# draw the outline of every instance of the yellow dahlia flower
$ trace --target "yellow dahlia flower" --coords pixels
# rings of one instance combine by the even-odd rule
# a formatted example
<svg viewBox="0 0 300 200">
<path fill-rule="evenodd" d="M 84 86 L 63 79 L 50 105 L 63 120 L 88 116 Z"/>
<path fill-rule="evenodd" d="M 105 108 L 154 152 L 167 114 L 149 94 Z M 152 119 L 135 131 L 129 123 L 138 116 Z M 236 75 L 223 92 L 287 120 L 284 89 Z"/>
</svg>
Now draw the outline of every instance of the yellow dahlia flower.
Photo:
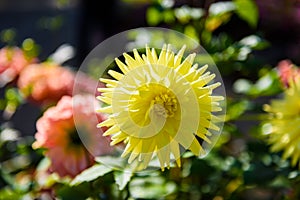
<svg viewBox="0 0 300 200">
<path fill-rule="evenodd" d="M 220 101 L 225 99 L 221 96 L 212 96 L 212 91 L 222 84 L 218 82 L 209 84 L 216 76 L 207 71 L 208 65 L 198 68 L 197 64 L 192 65 L 196 54 L 190 54 L 182 61 L 183 56 L 185 49 L 185 45 L 176 55 L 171 50 L 171 46 L 164 45 L 158 57 L 155 50 L 146 46 L 146 53 L 141 56 L 135 48 L 132 57 L 126 53 L 123 54 L 125 63 L 116 58 L 115 61 L 122 73 L 111 70 L 107 72 L 116 80 L 100 78 L 100 81 L 106 83 L 106 88 L 98 88 L 102 95 L 97 98 L 110 105 L 101 109 L 98 111 L 110 114 L 109 118 L 105 121 L 99 124 L 99 128 L 105 126 L 110 127 L 103 135 L 111 135 L 112 141 L 111 146 L 123 142 L 126 146 L 121 157 L 128 157 L 129 164 L 134 161 L 138 162 L 142 169 L 146 168 L 151 160 L 157 156 L 162 171 L 165 167 L 170 168 L 170 159 L 175 159 L 178 166 L 180 166 L 180 155 L 183 148 L 192 151 L 197 157 L 206 154 L 203 143 L 211 143 L 210 137 L 216 132 L 220 131 L 220 127 L 217 123 L 223 120 L 212 113 L 221 111 Z"/>
<path fill-rule="evenodd" d="M 293 167 L 298 163 L 300 167 L 300 163 L 300 114 L 300 79 L 290 79 L 291 81 L 289 83 L 290 87 L 285 90 L 283 99 L 273 100 L 270 105 L 265 105 L 264 110 L 271 114 L 270 120 L 263 126 L 268 134 L 268 140 L 271 145 L 271 151 L 276 152 L 283 151 L 283 159 L 291 158 L 291 163 Z"/>
</svg>

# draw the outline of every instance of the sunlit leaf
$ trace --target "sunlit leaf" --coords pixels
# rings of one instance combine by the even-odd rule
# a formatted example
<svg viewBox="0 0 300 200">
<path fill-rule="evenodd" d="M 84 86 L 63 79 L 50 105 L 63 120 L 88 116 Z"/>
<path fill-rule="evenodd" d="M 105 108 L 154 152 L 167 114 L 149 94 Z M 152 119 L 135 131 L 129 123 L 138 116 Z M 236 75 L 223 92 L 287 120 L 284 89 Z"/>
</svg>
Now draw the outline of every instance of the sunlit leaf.
<svg viewBox="0 0 300 200">
<path fill-rule="evenodd" d="M 232 120 L 236 119 L 242 115 L 249 107 L 250 106 L 249 101 L 245 100 L 241 100 L 243 101 L 235 102 L 233 103 L 228 105 L 227 110 L 227 114 L 226 119 L 228 120 Z"/>
<path fill-rule="evenodd" d="M 234 1 L 236 8 L 236 12 L 239 17 L 247 22 L 250 26 L 255 27 L 256 27 L 258 20 L 259 15 L 258 14 L 258 10 L 257 6 L 253 0 L 234 0 Z"/>
<path fill-rule="evenodd" d="M 146 13 L 146 18 L 147 22 L 150 26 L 154 26 L 158 25 L 161 21 L 162 20 L 162 16 L 158 9 L 154 7 L 150 7 L 150 9 L 149 7 Z"/>
<path fill-rule="evenodd" d="M 201 18 L 205 13 L 203 9 L 199 8 L 193 8 L 186 5 L 183 6 L 174 10 L 176 18 L 183 24 L 188 22 L 193 19 L 196 20 Z"/>
<path fill-rule="evenodd" d="M 0 191 L 0 199 L 3 200 L 9 200 L 20 199 L 24 199 L 21 197 L 25 196 L 23 194 L 17 191 L 11 189 L 7 187 L 8 188 L 2 188 Z"/>
<path fill-rule="evenodd" d="M 185 34 L 190 37 L 196 40 L 198 40 L 198 36 L 197 32 L 193 26 L 186 26 L 185 30 L 184 31 Z"/>
<path fill-rule="evenodd" d="M 233 84 L 233 88 L 234 92 L 239 93 L 245 94 L 246 93 L 251 89 L 252 85 L 252 84 L 249 80 L 245 79 L 239 79 Z"/>
<path fill-rule="evenodd" d="M 119 190 L 123 190 L 125 187 L 129 182 L 130 181 L 133 174 L 129 171 L 114 171 L 114 177 L 115 181 L 119 188 Z"/>
<path fill-rule="evenodd" d="M 71 185 L 77 185 L 83 182 L 86 182 L 94 180 L 101 176 L 102 176 L 112 171 L 112 169 L 103 165 L 101 165 L 97 164 L 83 171 L 81 174 L 77 175 L 71 183 Z"/>
<path fill-rule="evenodd" d="M 235 10 L 235 8 L 236 8 L 234 3 L 229 1 L 227 2 L 219 2 L 211 4 L 211 6 L 209 8 L 209 14 L 212 15 L 219 15 L 230 12 Z"/>
<path fill-rule="evenodd" d="M 106 156 L 100 156 L 95 158 L 96 162 L 98 162 L 102 164 L 105 164 L 106 166 L 110 166 L 114 168 L 115 169 L 124 169 L 124 168 L 126 165 L 127 164 L 125 160 L 120 157 Z"/>
<path fill-rule="evenodd" d="M 132 197 L 138 199 L 158 199 L 171 193 L 175 191 L 176 187 L 175 183 L 171 182 L 166 182 L 166 180 L 162 177 L 140 177 L 142 178 L 137 178 L 133 179 L 130 183 L 130 187 L 129 187 Z"/>
<path fill-rule="evenodd" d="M 258 36 L 254 35 L 249 35 L 251 36 L 248 36 L 239 41 L 239 44 L 243 46 L 247 46 L 250 47 L 255 50 L 260 50 L 264 49 L 270 45 L 266 40 L 264 40 Z"/>
<path fill-rule="evenodd" d="M 163 13 L 164 22 L 168 23 L 169 24 L 174 22 L 175 20 L 175 18 L 173 10 L 165 10 Z"/>
<path fill-rule="evenodd" d="M 175 0 L 160 0 L 160 3 L 162 7 L 166 8 L 170 8 L 174 6 L 175 2 Z"/>
<path fill-rule="evenodd" d="M 189 14 L 190 8 L 187 6 L 183 6 L 174 10 L 175 11 L 175 15 L 178 20 L 182 23 L 184 23 L 182 24 L 188 23 L 191 18 L 190 13 Z"/>
</svg>

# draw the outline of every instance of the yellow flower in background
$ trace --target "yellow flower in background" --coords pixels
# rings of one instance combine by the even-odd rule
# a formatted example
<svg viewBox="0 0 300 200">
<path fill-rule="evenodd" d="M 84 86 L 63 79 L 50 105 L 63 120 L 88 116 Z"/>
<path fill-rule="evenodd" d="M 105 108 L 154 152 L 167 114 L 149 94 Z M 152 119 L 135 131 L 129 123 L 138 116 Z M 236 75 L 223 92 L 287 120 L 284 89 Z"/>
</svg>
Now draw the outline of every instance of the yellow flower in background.
<svg viewBox="0 0 300 200">
<path fill-rule="evenodd" d="M 221 85 L 219 82 L 208 84 L 215 78 L 215 74 L 206 71 L 208 67 L 207 65 L 199 68 L 197 64 L 192 65 L 196 54 L 190 54 L 183 60 L 183 55 L 185 50 L 185 46 L 176 54 L 171 50 L 171 46 L 164 45 L 158 57 L 155 50 L 146 46 L 145 53 L 141 56 L 135 48 L 133 51 L 133 57 L 124 52 L 125 64 L 116 57 L 115 61 L 122 73 L 111 70 L 107 72 L 116 80 L 100 78 L 100 82 L 106 83 L 106 88 L 98 88 L 102 95 L 97 98 L 109 105 L 98 111 L 111 114 L 107 120 L 99 124 L 99 127 L 111 127 L 103 134 L 112 136 L 111 146 L 123 142 L 126 146 L 121 157 L 128 157 L 128 163 L 138 162 L 142 169 L 146 168 L 151 160 L 157 156 L 162 170 L 170 167 L 170 159 L 176 160 L 177 165 L 181 166 L 180 155 L 182 150 L 189 150 L 197 156 L 206 154 L 204 144 L 209 145 L 211 142 L 210 137 L 216 132 L 220 131 L 220 127 L 218 124 L 222 119 L 213 114 L 222 110 L 220 103 L 225 98 L 221 96 L 212 96 L 213 90 Z"/>
<path fill-rule="evenodd" d="M 300 79 L 290 79 L 289 85 L 290 87 L 285 90 L 283 98 L 278 100 L 273 100 L 270 105 L 265 105 L 264 110 L 270 113 L 271 117 L 269 121 L 264 125 L 264 129 L 268 136 L 268 140 L 271 145 L 271 151 L 276 152 L 283 151 L 283 159 L 291 158 L 291 163 L 294 167 L 297 163 L 300 164 L 300 101 Z"/>
</svg>

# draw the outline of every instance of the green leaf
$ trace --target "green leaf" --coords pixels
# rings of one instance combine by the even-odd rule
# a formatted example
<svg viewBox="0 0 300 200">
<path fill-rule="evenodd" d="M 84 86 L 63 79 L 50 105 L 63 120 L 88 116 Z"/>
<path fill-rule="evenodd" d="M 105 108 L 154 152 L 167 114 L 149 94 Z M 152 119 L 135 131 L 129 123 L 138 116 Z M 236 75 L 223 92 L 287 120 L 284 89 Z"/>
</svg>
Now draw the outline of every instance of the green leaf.
<svg viewBox="0 0 300 200">
<path fill-rule="evenodd" d="M 123 169 L 125 168 L 127 163 L 124 161 L 126 160 L 119 157 L 107 156 L 100 156 L 95 158 L 96 162 L 103 164 L 105 163 L 105 165 L 109 166 L 115 169 Z"/>
<path fill-rule="evenodd" d="M 19 192 L 13 190 L 8 187 L 6 187 L 0 190 L 0 200 L 11 200 L 22 199 L 22 197 L 23 195 Z"/>
<path fill-rule="evenodd" d="M 163 177 L 152 176 L 150 177 L 144 177 L 134 178 L 130 183 L 129 187 L 130 193 L 134 199 L 161 199 L 162 197 L 172 193 L 176 191 L 176 185 L 175 183 L 170 181 L 166 181 Z"/>
<path fill-rule="evenodd" d="M 16 34 L 16 30 L 13 28 L 8 28 L 10 29 L 5 29 L 0 32 L 0 38 L 1 42 L 5 43 L 9 45 L 13 45 L 15 42 Z"/>
<path fill-rule="evenodd" d="M 175 18 L 174 11 L 172 10 L 166 10 L 161 14 L 163 14 L 164 22 L 168 24 L 170 24 L 174 22 L 175 22 Z"/>
<path fill-rule="evenodd" d="M 269 42 L 268 42 L 265 40 L 264 40 L 258 36 L 254 35 L 249 35 L 251 36 L 248 36 L 239 41 L 238 44 L 242 46 L 246 46 L 252 48 L 250 49 L 258 50 L 262 50 L 268 47 L 269 46 L 270 46 Z"/>
<path fill-rule="evenodd" d="M 155 7 L 151 7 L 147 10 L 146 15 L 147 23 L 151 26 L 155 26 L 159 24 L 161 21 L 163 16 Z"/>
<path fill-rule="evenodd" d="M 83 171 L 81 174 L 77 175 L 71 183 L 71 185 L 77 185 L 83 182 L 86 182 L 94 180 L 101 176 L 102 176 L 112 171 L 112 169 L 106 166 L 97 164 Z"/>
<path fill-rule="evenodd" d="M 196 30 L 193 26 L 189 25 L 185 27 L 184 33 L 188 36 L 198 41 L 199 39 L 198 38 L 198 34 Z"/>
<path fill-rule="evenodd" d="M 252 85 L 251 81 L 246 79 L 239 79 L 233 84 L 233 88 L 234 92 L 244 94 L 246 93 L 251 89 Z"/>
<path fill-rule="evenodd" d="M 193 8 L 186 5 L 183 6 L 179 8 L 174 9 L 174 13 L 176 17 L 182 24 L 186 24 L 187 23 L 191 20 L 198 20 L 205 15 L 205 11 L 203 9 L 197 8 Z"/>
<path fill-rule="evenodd" d="M 249 95 L 258 96 L 268 96 L 272 95 L 277 94 L 280 92 L 281 92 L 281 84 L 278 78 L 277 72 L 274 70 L 272 70 L 266 74 L 259 79 L 258 80 L 249 91 L 248 93 Z"/>
<path fill-rule="evenodd" d="M 191 18 L 190 13 L 190 7 L 189 7 L 185 5 L 179 8 L 177 8 L 174 10 L 176 18 L 178 19 L 180 23 L 184 24 L 189 22 Z"/>
<path fill-rule="evenodd" d="M 271 70 L 263 76 L 261 77 L 253 84 L 248 80 L 244 79 L 239 79 L 234 83 L 233 88 L 235 92 L 252 96 L 268 96 L 272 95 L 277 94 L 282 91 L 281 86 L 281 84 L 278 78 L 277 72 L 275 70 Z"/>
<path fill-rule="evenodd" d="M 247 22 L 250 26 L 255 27 L 257 26 L 258 19 L 259 15 L 258 14 L 258 10 L 257 6 L 253 0 L 234 0 L 234 2 L 236 6 L 236 12 L 239 17 Z"/>
<path fill-rule="evenodd" d="M 243 100 L 229 104 L 227 111 L 226 121 L 227 120 L 233 120 L 239 118 L 248 108 L 249 110 L 250 105 L 249 101 L 245 100 Z"/>
<path fill-rule="evenodd" d="M 80 200 L 85 200 L 89 197 L 93 196 L 93 193 L 98 191 L 93 190 L 88 183 L 84 183 L 77 186 L 73 186 L 60 184 L 58 188 L 57 186 L 56 194 L 59 199 L 68 200 L 75 200 L 73 199 Z"/>
<path fill-rule="evenodd" d="M 123 190 L 127 184 L 128 184 L 131 179 L 132 175 L 133 175 L 132 172 L 128 171 L 114 171 L 114 177 L 115 181 L 119 188 L 119 190 Z"/>
<path fill-rule="evenodd" d="M 209 15 L 212 16 L 223 15 L 223 14 L 231 12 L 235 10 L 236 8 L 234 3 L 230 2 L 216 2 L 218 3 L 214 3 L 210 5 L 209 10 Z"/>
</svg>

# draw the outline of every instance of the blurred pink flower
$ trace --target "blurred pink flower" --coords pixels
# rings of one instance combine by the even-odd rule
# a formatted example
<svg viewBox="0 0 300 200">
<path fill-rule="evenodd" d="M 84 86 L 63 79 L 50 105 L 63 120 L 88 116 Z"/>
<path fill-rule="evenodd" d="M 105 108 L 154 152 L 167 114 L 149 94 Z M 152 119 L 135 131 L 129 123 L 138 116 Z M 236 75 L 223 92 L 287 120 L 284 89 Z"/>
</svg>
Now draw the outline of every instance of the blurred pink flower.
<svg viewBox="0 0 300 200">
<path fill-rule="evenodd" d="M 52 104 L 57 102 L 62 96 L 67 95 L 72 95 L 75 74 L 70 70 L 66 68 L 60 66 L 54 63 L 48 63 L 44 62 L 46 63 L 34 64 L 30 65 L 24 69 L 20 75 L 18 82 L 18 86 L 25 97 L 34 102 L 39 104 L 46 105 Z"/>
<path fill-rule="evenodd" d="M 74 85 L 74 94 L 80 94 L 85 93 L 92 94 L 96 96 L 98 96 L 101 94 L 97 89 L 97 88 L 101 88 L 106 86 L 98 80 L 96 80 L 91 77 L 87 74 L 83 72 L 79 71 L 76 74 L 76 79 Z"/>
<path fill-rule="evenodd" d="M 282 83 L 285 87 L 289 87 L 289 81 L 291 81 L 291 79 L 295 80 L 296 78 L 300 78 L 300 69 L 295 66 L 290 60 L 283 60 L 279 62 L 277 67 L 278 69 L 279 76 Z"/>
<path fill-rule="evenodd" d="M 17 77 L 24 68 L 35 60 L 36 59 L 31 59 L 27 58 L 22 50 L 16 47 L 5 47 L 1 49 L 0 50 L 0 85 L 1 87 L 10 82 L 16 79 Z"/>
<path fill-rule="evenodd" d="M 66 176 L 74 177 L 85 169 L 91 166 L 94 162 L 94 156 L 102 155 L 111 152 L 111 148 L 109 145 L 109 138 L 102 137 L 102 130 L 96 127 L 99 122 L 104 121 L 106 117 L 95 112 L 95 107 L 96 103 L 95 98 L 91 95 L 78 95 L 73 97 L 67 96 L 62 97 L 62 98 L 55 107 L 49 108 L 37 122 L 37 132 L 35 136 L 36 140 L 33 145 L 34 148 L 45 148 L 45 155 L 50 158 L 51 161 L 50 172 L 57 172 L 61 177 Z"/>
</svg>

